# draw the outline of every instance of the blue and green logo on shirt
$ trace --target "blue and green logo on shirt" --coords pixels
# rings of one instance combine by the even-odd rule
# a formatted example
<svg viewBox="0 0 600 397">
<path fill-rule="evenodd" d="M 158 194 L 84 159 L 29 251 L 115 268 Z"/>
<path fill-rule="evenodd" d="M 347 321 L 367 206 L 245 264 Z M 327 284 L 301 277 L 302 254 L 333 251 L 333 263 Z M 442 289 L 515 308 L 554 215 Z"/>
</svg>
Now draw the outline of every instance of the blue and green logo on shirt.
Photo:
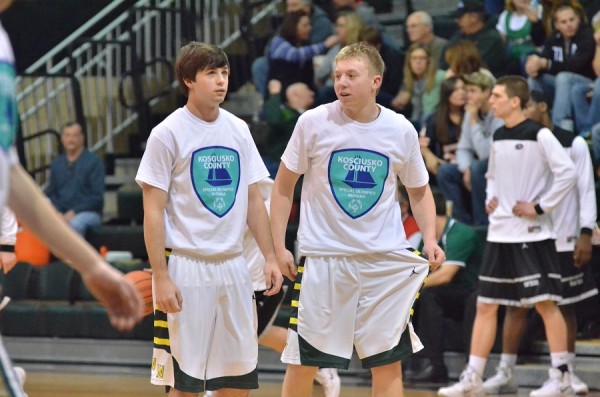
<svg viewBox="0 0 600 397">
<path fill-rule="evenodd" d="M 191 177 L 195 192 L 202 203 L 207 209 L 218 217 L 222 217 L 229 212 L 234 205 L 240 180 L 240 162 L 238 152 L 232 149 L 220 146 L 213 146 L 200 149 L 193 152 L 191 164 Z"/>
<path fill-rule="evenodd" d="M 329 181 L 334 198 L 343 211 L 353 219 L 359 218 L 371 210 L 378 201 L 383 192 L 384 183 L 389 173 L 389 160 L 387 156 L 373 151 L 361 149 L 344 149 L 333 152 L 330 158 L 328 173 Z"/>
</svg>

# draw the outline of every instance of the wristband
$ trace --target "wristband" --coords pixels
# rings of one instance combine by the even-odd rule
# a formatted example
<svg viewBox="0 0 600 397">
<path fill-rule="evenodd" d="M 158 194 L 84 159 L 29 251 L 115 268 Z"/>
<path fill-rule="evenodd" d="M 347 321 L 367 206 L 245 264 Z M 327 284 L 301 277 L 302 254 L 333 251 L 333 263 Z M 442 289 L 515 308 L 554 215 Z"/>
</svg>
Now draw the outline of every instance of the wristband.
<svg viewBox="0 0 600 397">
<path fill-rule="evenodd" d="M 544 213 L 544 211 L 539 204 L 536 204 L 534 208 L 538 216 L 539 215 L 545 214 Z"/>
<path fill-rule="evenodd" d="M 583 227 L 582 226 L 580 233 L 581 235 L 585 235 L 592 236 L 593 232 L 591 228 Z"/>
<path fill-rule="evenodd" d="M 1 244 L 0 247 L 0 252 L 9 252 L 13 253 L 15 252 L 15 248 L 14 245 L 5 244 Z"/>
</svg>

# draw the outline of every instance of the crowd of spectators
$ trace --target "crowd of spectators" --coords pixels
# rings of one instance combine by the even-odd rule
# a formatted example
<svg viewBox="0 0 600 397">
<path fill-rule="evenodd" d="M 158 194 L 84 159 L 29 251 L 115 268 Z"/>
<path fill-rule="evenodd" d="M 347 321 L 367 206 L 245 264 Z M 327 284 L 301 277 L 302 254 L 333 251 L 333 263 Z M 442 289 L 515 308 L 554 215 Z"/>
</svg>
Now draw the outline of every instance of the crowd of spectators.
<svg viewBox="0 0 600 397">
<path fill-rule="evenodd" d="M 596 179 L 600 174 L 600 16 L 600 0 L 458 0 L 456 10 L 444 19 L 445 29 L 436 29 L 435 18 L 419 8 L 404 19 L 405 34 L 395 36 L 381 24 L 368 1 L 350 0 L 313 1 L 308 0 L 287 0 L 283 24 L 265 50 L 266 56 L 258 59 L 253 66 L 253 80 L 266 99 L 262 115 L 271 128 L 272 146 L 264 158 L 276 164 L 300 114 L 309 108 L 337 100 L 333 88 L 333 60 L 340 48 L 358 41 L 374 45 L 380 51 L 386 66 L 382 87 L 377 97 L 378 104 L 403 114 L 418 131 L 421 150 L 438 202 L 445 202 L 445 213 L 439 212 L 442 236 L 455 221 L 462 227 L 487 227 L 486 196 L 486 174 L 494 133 L 505 123 L 494 115 L 489 102 L 496 79 L 508 75 L 520 75 L 526 79 L 531 90 L 547 98 L 552 125 L 566 129 L 590 141 Z M 437 351 L 429 355 L 430 363 L 415 378 L 423 380 L 448 378 Z M 419 235 L 409 211 L 409 202 L 400 194 L 404 221 L 413 236 L 412 241 L 416 246 Z M 452 290 L 451 276 L 430 292 Z M 469 246 L 481 244 L 470 229 L 465 229 L 470 238 Z M 442 312 L 438 296 L 422 305 L 431 305 Z M 465 250 L 459 263 L 473 262 Z M 475 287 L 470 283 L 470 289 L 458 298 L 463 302 Z M 456 23 L 451 32 L 447 28 L 449 18 Z M 464 315 L 462 306 L 453 316 Z M 439 341 L 429 341 L 439 348 Z M 329 25 L 323 19 L 328 14 Z"/>
</svg>

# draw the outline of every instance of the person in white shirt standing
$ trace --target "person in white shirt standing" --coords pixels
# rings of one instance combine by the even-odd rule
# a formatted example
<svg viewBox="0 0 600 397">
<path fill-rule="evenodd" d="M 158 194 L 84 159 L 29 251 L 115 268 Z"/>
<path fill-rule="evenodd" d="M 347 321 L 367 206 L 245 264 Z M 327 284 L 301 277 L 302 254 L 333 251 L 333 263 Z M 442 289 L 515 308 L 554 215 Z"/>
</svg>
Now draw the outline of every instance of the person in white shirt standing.
<svg viewBox="0 0 600 397">
<path fill-rule="evenodd" d="M 576 183 L 575 166 L 560 143 L 548 128 L 526 118 L 524 111 L 530 96 L 529 88 L 525 79 L 519 76 L 507 76 L 499 79 L 493 88 L 490 103 L 495 116 L 504 120 L 505 125 L 494 133 L 488 167 L 486 209 L 489 215 L 487 242 L 480 272 L 476 318 L 473 328 L 469 360 L 457 383 L 451 386 L 440 388 L 438 394 L 445 397 L 484 396 L 484 391 L 482 378 L 486 363 L 494 342 L 497 329 L 497 314 L 499 305 L 519 307 L 534 307 L 543 319 L 551 357 L 550 381 L 530 393 L 531 397 L 572 395 L 567 359 L 567 327 L 558 305 L 563 298 L 560 266 L 556 252 L 554 232 L 550 213 L 556 209 Z"/>
<path fill-rule="evenodd" d="M 152 130 L 136 178 L 143 189 L 145 241 L 153 274 L 153 290 L 155 309 L 154 344 L 151 380 L 153 384 L 169 386 L 169 397 L 194 396 L 206 390 L 217 390 L 216 396 L 247 396 L 250 389 L 258 389 L 257 364 L 258 351 L 254 289 L 242 251 L 243 234 L 247 225 L 252 232 L 266 261 L 264 267 L 266 286 L 265 295 L 275 295 L 280 289 L 283 279 L 276 263 L 267 212 L 257 183 L 268 175 L 246 123 L 219 106 L 226 97 L 230 67 L 224 50 L 210 44 L 191 42 L 181 48 L 175 67 L 181 90 L 188 98 L 186 105 L 176 110 Z"/>
<path fill-rule="evenodd" d="M 314 375 L 319 367 L 348 369 L 354 345 L 364 368 L 370 368 L 373 376 L 373 397 L 402 395 L 401 359 L 423 348 L 410 323 L 411 308 L 430 266 L 435 269 L 446 260 L 435 236 L 435 207 L 428 181 L 428 174 L 420 153 L 417 132 L 404 117 L 376 104 L 375 97 L 381 85 L 384 65 L 378 50 L 360 42 L 343 48 L 336 57 L 334 86 L 338 100 L 306 112 L 300 117 L 284 154 L 276 178 L 271 201 L 271 221 L 277 258 L 285 274 L 296 281 L 286 347 L 281 360 L 288 365 L 282 392 L 283 397 L 311 396 Z M 398 179 L 406 187 L 413 212 L 423 236 L 425 259 L 412 251 L 403 231 L 398 194 Z M 301 260 L 297 269 L 292 254 L 285 248 L 285 233 L 296 183 L 304 173 L 301 198 L 298 249 Z"/>
</svg>

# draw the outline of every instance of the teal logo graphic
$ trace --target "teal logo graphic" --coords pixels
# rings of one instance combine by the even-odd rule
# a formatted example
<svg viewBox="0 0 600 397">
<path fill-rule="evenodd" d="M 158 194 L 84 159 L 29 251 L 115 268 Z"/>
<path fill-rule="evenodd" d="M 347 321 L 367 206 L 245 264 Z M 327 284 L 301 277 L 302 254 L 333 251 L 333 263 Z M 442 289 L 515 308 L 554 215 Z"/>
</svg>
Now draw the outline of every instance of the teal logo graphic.
<svg viewBox="0 0 600 397">
<path fill-rule="evenodd" d="M 206 208 L 218 217 L 222 217 L 229 212 L 234 205 L 239 185 L 240 175 L 240 162 L 238 152 L 229 148 L 218 146 L 213 146 L 194 151 L 192 155 L 191 168 L 191 177 L 195 192 L 202 203 Z"/>
<path fill-rule="evenodd" d="M 18 116 L 17 112 L 15 78 L 15 71 L 13 65 L 5 62 L 4 63 L 0 62 L 0 147 L 6 151 L 14 142 Z"/>
<path fill-rule="evenodd" d="M 332 152 L 329 164 L 328 174 L 330 186 L 335 200 L 345 213 L 354 219 L 359 218 L 371 210 L 381 197 L 385 181 L 389 172 L 389 160 L 387 156 L 373 151 L 361 149 L 346 149 Z"/>
</svg>

